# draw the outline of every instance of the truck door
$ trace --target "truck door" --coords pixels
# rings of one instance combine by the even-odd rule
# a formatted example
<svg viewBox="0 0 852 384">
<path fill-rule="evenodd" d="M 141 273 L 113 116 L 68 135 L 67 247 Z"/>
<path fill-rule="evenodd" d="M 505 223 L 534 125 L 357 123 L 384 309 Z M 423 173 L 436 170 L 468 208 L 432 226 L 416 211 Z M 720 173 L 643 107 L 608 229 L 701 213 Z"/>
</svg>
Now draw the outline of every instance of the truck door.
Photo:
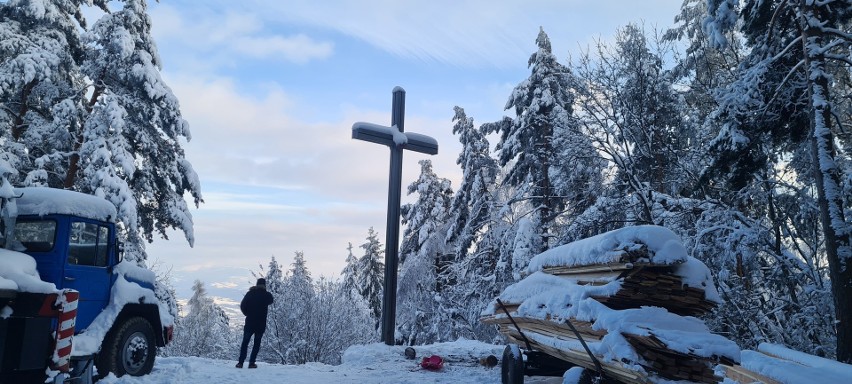
<svg viewBox="0 0 852 384">
<path fill-rule="evenodd" d="M 79 291 L 78 309 L 76 327 L 80 330 L 86 329 L 106 305 L 110 294 L 110 276 L 108 250 L 110 236 L 109 227 L 92 222 L 78 221 L 72 221 L 71 223 L 64 279 L 64 287 Z"/>
</svg>

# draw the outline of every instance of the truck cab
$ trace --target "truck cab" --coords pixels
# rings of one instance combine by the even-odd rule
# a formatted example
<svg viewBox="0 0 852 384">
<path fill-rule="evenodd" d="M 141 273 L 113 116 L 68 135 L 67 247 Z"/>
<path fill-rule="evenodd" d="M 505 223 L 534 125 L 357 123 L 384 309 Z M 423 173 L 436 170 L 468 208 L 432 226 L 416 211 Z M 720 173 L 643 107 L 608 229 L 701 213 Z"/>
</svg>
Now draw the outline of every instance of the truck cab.
<svg viewBox="0 0 852 384">
<path fill-rule="evenodd" d="M 79 292 L 77 307 L 73 355 L 91 356 L 101 376 L 113 371 L 118 377 L 127 374 L 137 376 L 149 373 L 152 369 L 157 347 L 163 346 L 171 340 L 173 321 L 165 309 L 161 309 L 155 295 L 155 277 L 153 273 L 128 261 L 122 261 L 121 245 L 117 239 L 116 210 L 113 204 L 100 197 L 59 189 L 31 187 L 15 188 L 13 232 L 13 248 L 29 255 L 35 260 L 41 280 L 54 284 L 58 290 L 70 289 Z"/>
<path fill-rule="evenodd" d="M 36 260 L 37 268 L 42 279 L 55 284 L 58 289 L 73 289 L 80 292 L 76 325 L 79 329 L 86 329 L 100 312 L 106 307 L 115 278 L 111 270 L 118 262 L 119 257 L 114 235 L 115 225 L 112 223 L 63 214 L 51 214 L 46 216 L 19 215 L 16 224 L 16 236 L 24 247 L 23 252 L 28 254 Z"/>
</svg>

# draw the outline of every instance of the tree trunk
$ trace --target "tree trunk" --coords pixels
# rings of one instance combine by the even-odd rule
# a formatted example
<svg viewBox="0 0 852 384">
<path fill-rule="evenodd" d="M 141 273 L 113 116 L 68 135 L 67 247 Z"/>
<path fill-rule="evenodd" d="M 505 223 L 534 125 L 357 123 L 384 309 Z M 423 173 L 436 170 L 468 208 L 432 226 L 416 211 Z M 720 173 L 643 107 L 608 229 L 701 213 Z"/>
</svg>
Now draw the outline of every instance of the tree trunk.
<svg viewBox="0 0 852 384">
<path fill-rule="evenodd" d="M 808 73 L 811 117 L 811 147 L 813 159 L 813 174 L 817 191 L 821 225 L 825 236 L 825 250 L 829 265 L 829 273 L 836 311 L 837 355 L 838 362 L 852 363 L 852 265 L 848 265 L 852 258 L 852 250 L 849 229 L 850 225 L 844 217 L 844 206 L 840 180 L 842 171 L 837 166 L 833 135 L 831 131 L 831 107 L 829 89 L 829 79 L 826 73 L 826 59 L 821 48 L 825 46 L 825 37 L 819 27 L 811 24 L 809 20 L 825 21 L 830 11 L 811 2 L 802 0 L 800 19 L 805 62 Z"/>
<path fill-rule="evenodd" d="M 23 88 L 21 92 L 20 107 L 18 112 L 14 118 L 12 130 L 12 136 L 15 141 L 19 140 L 26 129 L 25 121 L 24 118 L 29 109 L 29 104 L 28 100 L 31 93 L 34 88 L 38 83 L 38 79 L 34 79 L 26 84 Z"/>
<path fill-rule="evenodd" d="M 70 189 L 73 187 L 79 167 L 79 162 L 80 158 L 79 154 L 79 150 L 82 144 L 83 138 L 83 128 L 82 125 L 76 134 L 72 152 L 69 159 L 69 166 L 63 184 L 63 189 Z M 87 107 L 87 112 L 91 113 L 92 110 L 99 97 L 106 88 L 102 85 L 95 86 L 95 88 Z"/>
</svg>

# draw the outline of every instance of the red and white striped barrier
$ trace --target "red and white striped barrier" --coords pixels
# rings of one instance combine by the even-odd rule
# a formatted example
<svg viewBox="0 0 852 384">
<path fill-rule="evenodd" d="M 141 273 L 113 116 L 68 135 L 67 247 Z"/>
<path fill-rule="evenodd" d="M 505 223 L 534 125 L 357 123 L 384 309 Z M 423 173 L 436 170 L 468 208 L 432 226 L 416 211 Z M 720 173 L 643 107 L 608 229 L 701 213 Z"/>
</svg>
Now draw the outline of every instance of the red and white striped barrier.
<svg viewBox="0 0 852 384">
<path fill-rule="evenodd" d="M 74 333 L 77 311 L 77 307 L 79 296 L 79 292 L 72 290 L 65 290 L 57 298 L 57 304 L 61 311 L 58 317 L 58 322 L 56 334 L 55 350 L 53 358 L 55 369 L 65 373 L 69 371 L 72 346 L 72 340 Z"/>
</svg>

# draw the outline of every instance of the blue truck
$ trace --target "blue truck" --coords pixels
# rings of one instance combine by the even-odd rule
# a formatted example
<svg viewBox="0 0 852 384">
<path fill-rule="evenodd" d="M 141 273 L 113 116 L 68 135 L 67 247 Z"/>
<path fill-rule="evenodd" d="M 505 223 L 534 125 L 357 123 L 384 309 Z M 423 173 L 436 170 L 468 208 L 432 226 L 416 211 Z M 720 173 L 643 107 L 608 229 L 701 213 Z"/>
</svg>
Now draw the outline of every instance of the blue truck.
<svg viewBox="0 0 852 384">
<path fill-rule="evenodd" d="M 137 266 L 135 262 L 123 261 L 122 245 L 118 240 L 115 205 L 101 198 L 72 191 L 47 188 L 14 188 L 14 196 L 3 200 L 4 249 L 0 256 L 0 268 L 3 268 L 3 256 L 10 258 L 19 251 L 34 260 L 39 280 L 54 284 L 56 292 L 27 292 L 26 282 L 13 289 L 0 287 L 0 383 L 19 382 L 21 377 L 40 378 L 40 382 L 91 382 L 92 365 L 96 366 L 99 377 L 108 374 L 137 376 L 149 373 L 153 367 L 157 347 L 162 347 L 172 340 L 174 320 L 167 307 L 160 304 L 155 293 L 155 276 L 151 271 Z M 61 318 L 63 311 L 68 313 L 69 305 L 65 293 L 79 294 L 76 305 L 70 305 L 77 316 L 69 322 L 74 330 L 73 349 L 60 338 L 60 328 L 70 324 Z M 68 369 L 57 368 L 56 356 L 61 347 L 73 351 Z M 16 264 L 7 264 L 6 269 L 12 270 L 30 261 L 25 260 Z"/>
</svg>

